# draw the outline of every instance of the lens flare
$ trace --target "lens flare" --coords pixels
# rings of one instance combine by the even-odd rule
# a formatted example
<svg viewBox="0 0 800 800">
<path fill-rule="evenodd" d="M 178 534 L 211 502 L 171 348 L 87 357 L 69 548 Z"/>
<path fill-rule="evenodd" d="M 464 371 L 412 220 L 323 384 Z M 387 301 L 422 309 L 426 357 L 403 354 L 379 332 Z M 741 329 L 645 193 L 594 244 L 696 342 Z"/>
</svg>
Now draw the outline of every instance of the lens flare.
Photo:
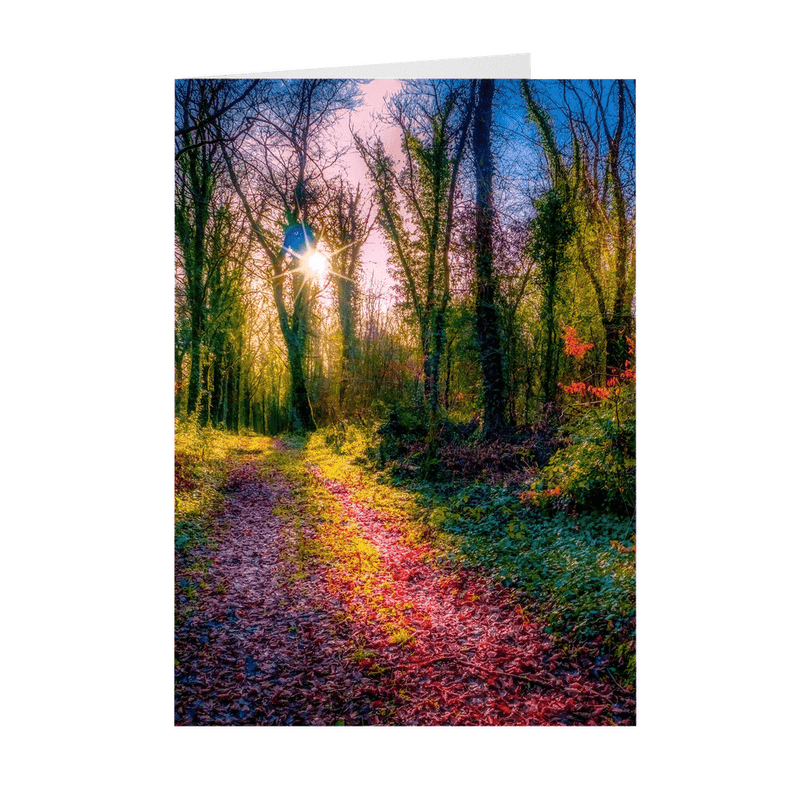
<svg viewBox="0 0 800 800">
<path fill-rule="evenodd" d="M 309 276 L 313 279 L 323 280 L 328 269 L 328 259 L 322 252 L 318 251 L 312 253 L 308 259 L 308 268 Z"/>
</svg>

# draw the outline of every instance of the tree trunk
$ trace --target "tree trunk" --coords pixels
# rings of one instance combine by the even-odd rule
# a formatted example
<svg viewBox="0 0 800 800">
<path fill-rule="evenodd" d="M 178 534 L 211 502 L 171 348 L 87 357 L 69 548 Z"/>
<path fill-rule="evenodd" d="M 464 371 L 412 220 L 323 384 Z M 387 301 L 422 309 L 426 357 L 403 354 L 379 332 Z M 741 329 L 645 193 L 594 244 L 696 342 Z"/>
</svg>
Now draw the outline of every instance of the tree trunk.
<svg viewBox="0 0 800 800">
<path fill-rule="evenodd" d="M 619 374 L 625 367 L 625 362 L 629 359 L 628 348 L 626 337 L 630 335 L 632 320 L 630 314 L 616 313 L 612 319 L 604 319 L 603 324 L 606 340 L 606 369 L 609 378 Z"/>
<path fill-rule="evenodd" d="M 293 326 L 293 335 L 287 343 L 292 381 L 292 395 L 303 432 L 314 432 L 317 428 L 313 415 L 307 387 L 306 372 L 304 368 L 307 353 L 309 320 L 308 293 L 308 283 L 299 294 L 294 303 Z"/>
<path fill-rule="evenodd" d="M 446 363 L 445 372 L 445 380 L 444 399 L 443 403 L 445 410 L 449 410 L 450 406 L 450 392 L 451 378 L 452 356 L 452 348 L 454 340 L 451 336 L 447 343 L 445 354 Z"/>
<path fill-rule="evenodd" d="M 496 290 L 493 266 L 492 203 L 492 178 L 493 164 L 491 148 L 492 103 L 494 90 L 494 80 L 479 80 L 473 139 L 473 146 L 476 174 L 476 273 L 477 281 L 476 304 L 476 329 L 482 375 L 483 431 L 485 437 L 494 438 L 506 427 L 505 410 L 505 391 L 499 316 L 495 300 Z"/>
<path fill-rule="evenodd" d="M 356 347 L 353 301 L 353 286 L 352 281 L 339 277 L 339 314 L 342 339 L 341 366 L 341 373 L 338 402 L 340 415 L 344 414 L 347 409 L 349 398 L 350 380 L 354 366 Z"/>
<path fill-rule="evenodd" d="M 250 418 L 251 408 L 251 394 L 250 390 L 249 379 L 245 376 L 241 399 L 242 407 L 241 424 L 244 429 L 249 429 L 251 426 Z"/>
<path fill-rule="evenodd" d="M 304 354 L 299 346 L 295 342 L 290 340 L 287 344 L 288 348 L 291 385 L 292 406 L 295 412 L 301 428 L 304 432 L 313 432 L 317 429 L 310 403 L 303 368 L 303 358 Z"/>
<path fill-rule="evenodd" d="M 175 363 L 175 388 L 174 411 L 176 418 L 182 415 L 184 393 L 183 386 L 183 366 L 184 352 L 176 352 Z"/>
<path fill-rule="evenodd" d="M 532 394 L 533 370 L 530 361 L 526 361 L 525 372 L 526 381 L 525 388 L 525 401 L 524 422 L 525 426 L 529 424 L 530 402 Z"/>
<path fill-rule="evenodd" d="M 556 279 L 554 268 L 547 287 L 545 299 L 545 345 L 542 386 L 543 390 L 543 402 L 550 403 L 556 400 L 557 381 L 556 383 L 557 349 L 556 324 L 555 313 Z"/>
<path fill-rule="evenodd" d="M 191 323 L 190 367 L 189 382 L 187 393 L 187 411 L 190 416 L 196 412 L 200 390 L 200 371 L 201 351 L 202 321 L 195 308 L 193 309 Z"/>
<path fill-rule="evenodd" d="M 239 423 L 239 386 L 241 369 L 240 354 L 235 361 L 230 371 L 229 379 L 230 383 L 230 395 L 228 403 L 228 416 L 226 421 L 226 425 L 228 429 L 238 433 Z"/>
<path fill-rule="evenodd" d="M 208 353 L 203 353 L 200 373 L 199 415 L 199 423 L 201 427 L 207 426 L 209 422 L 209 390 L 208 392 L 209 383 L 208 379 L 209 375 L 209 368 Z"/>
<path fill-rule="evenodd" d="M 209 389 L 210 396 L 209 401 L 209 412 L 210 420 L 213 425 L 218 425 L 224 420 L 221 415 L 222 405 L 222 374 L 220 365 L 221 359 L 220 354 L 216 353 L 211 356 L 213 359 L 213 364 L 209 371 L 211 378 L 211 385 Z"/>
</svg>

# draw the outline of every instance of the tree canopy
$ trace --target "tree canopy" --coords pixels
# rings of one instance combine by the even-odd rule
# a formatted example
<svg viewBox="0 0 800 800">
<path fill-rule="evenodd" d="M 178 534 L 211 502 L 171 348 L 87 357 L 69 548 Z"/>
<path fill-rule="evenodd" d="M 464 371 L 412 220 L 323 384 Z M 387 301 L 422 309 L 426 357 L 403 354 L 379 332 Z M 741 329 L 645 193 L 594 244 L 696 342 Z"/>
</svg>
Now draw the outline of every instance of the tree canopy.
<svg viewBox="0 0 800 800">
<path fill-rule="evenodd" d="M 635 86 L 627 80 L 547 81 L 406 81 L 377 108 L 363 104 L 363 81 L 304 79 L 300 80 L 189 80 L 176 82 L 175 148 L 176 312 L 175 341 L 176 415 L 197 417 L 199 424 L 269 433 L 360 420 L 382 423 L 403 409 L 417 412 L 433 458 L 442 425 L 477 423 L 484 438 L 496 439 L 576 404 L 576 382 L 603 391 L 625 383 L 631 367 L 635 322 Z M 580 361 L 567 352 L 571 335 L 588 344 Z M 377 290 L 380 280 L 392 288 L 391 296 Z M 588 406 L 601 396 L 590 392 L 582 398 Z"/>
</svg>

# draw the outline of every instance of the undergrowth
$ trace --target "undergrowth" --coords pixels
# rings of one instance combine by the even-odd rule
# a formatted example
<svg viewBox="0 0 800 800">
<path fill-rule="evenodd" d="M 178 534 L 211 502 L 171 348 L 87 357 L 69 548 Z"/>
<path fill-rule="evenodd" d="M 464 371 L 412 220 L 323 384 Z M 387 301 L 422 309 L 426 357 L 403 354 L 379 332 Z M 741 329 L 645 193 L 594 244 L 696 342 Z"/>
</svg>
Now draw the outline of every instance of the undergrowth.
<svg viewBox="0 0 800 800">
<path fill-rule="evenodd" d="M 244 456 L 260 453 L 269 445 L 269 440 L 262 437 L 238 436 L 198 425 L 197 419 L 175 420 L 175 465 L 174 470 L 175 492 L 174 497 L 175 586 L 176 621 L 179 625 L 191 614 L 200 591 L 208 588 L 206 580 L 210 566 L 210 554 L 215 548 L 213 537 L 213 518 L 223 505 L 225 489 L 229 487 L 234 469 Z"/>
<path fill-rule="evenodd" d="M 475 479 L 442 483 L 422 480 L 405 470 L 393 471 L 382 459 L 379 449 L 380 438 L 364 427 L 342 426 L 317 431 L 305 441 L 305 457 L 319 466 L 325 476 L 347 483 L 359 501 L 370 503 L 387 521 L 399 525 L 415 543 L 430 542 L 432 557 L 488 568 L 501 583 L 518 590 L 533 612 L 545 622 L 546 629 L 567 649 L 591 645 L 603 651 L 609 668 L 619 681 L 632 686 L 635 680 L 635 518 L 606 509 L 589 509 L 552 488 L 539 502 L 531 502 L 533 492 L 521 490 L 519 485 Z M 554 464 L 565 464 L 568 453 Z M 544 474 L 552 481 L 555 469 Z"/>
</svg>

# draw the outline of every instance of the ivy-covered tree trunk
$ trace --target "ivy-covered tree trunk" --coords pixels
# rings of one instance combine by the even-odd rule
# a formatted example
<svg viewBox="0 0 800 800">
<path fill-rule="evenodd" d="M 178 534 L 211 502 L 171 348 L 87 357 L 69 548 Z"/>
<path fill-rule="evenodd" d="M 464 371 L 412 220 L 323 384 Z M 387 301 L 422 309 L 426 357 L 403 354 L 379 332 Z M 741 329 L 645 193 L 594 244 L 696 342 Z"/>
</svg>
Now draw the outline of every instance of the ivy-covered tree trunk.
<svg viewBox="0 0 800 800">
<path fill-rule="evenodd" d="M 569 262 L 567 252 L 575 232 L 575 226 L 563 195 L 563 187 L 559 187 L 549 191 L 534 204 L 536 214 L 531 223 L 531 238 L 528 246 L 531 257 L 540 266 L 534 281 L 542 294 L 542 305 L 540 314 L 543 336 L 541 384 L 542 388 L 542 402 L 553 403 L 557 396 L 558 356 L 559 352 L 557 306 L 560 283 Z"/>
<path fill-rule="evenodd" d="M 492 197 L 492 179 L 493 163 L 491 147 L 492 104 L 494 89 L 494 80 L 480 80 L 478 84 L 473 141 L 473 150 L 476 174 L 476 330 L 482 375 L 483 433 L 486 438 L 494 438 L 506 427 L 505 406 L 505 389 L 500 322 L 496 301 L 496 283 L 493 266 L 494 257 L 492 227 L 493 218 Z"/>
<path fill-rule="evenodd" d="M 552 264 L 545 265 L 545 292 L 542 316 L 545 337 L 542 370 L 542 399 L 544 403 L 554 403 L 557 396 L 557 324 L 555 307 L 557 274 Z"/>
<path fill-rule="evenodd" d="M 200 393 L 198 402 L 199 408 L 198 418 L 199 424 L 203 427 L 207 426 L 209 422 L 210 399 L 209 384 L 209 355 L 205 348 L 202 357 L 200 376 Z"/>
<path fill-rule="evenodd" d="M 296 272 L 294 273 L 295 293 L 291 321 L 284 301 L 283 292 L 283 282 L 286 278 L 278 272 L 280 266 L 275 266 L 276 278 L 273 282 L 273 292 L 280 325 L 287 350 L 291 384 L 290 386 L 291 406 L 302 431 L 313 432 L 317 429 L 311 406 L 306 382 L 305 365 L 310 310 L 308 292 L 311 285 Z"/>
<path fill-rule="evenodd" d="M 429 312 L 431 318 L 427 325 L 422 341 L 424 355 L 423 366 L 423 391 L 428 411 L 429 442 L 433 445 L 440 414 L 440 403 L 439 399 L 440 383 L 440 367 L 445 336 L 444 323 L 444 313 Z"/>
<path fill-rule="evenodd" d="M 452 364 L 452 352 L 454 337 L 452 337 L 446 342 L 445 357 L 446 361 L 445 374 L 445 381 L 443 405 L 446 410 L 449 410 L 451 402 L 450 395 Z"/>
<path fill-rule="evenodd" d="M 303 367 L 304 355 L 296 345 L 289 347 L 289 362 L 291 381 L 292 407 L 296 413 L 300 425 L 303 431 L 312 432 L 316 430 L 316 425 L 310 403 Z"/>
<path fill-rule="evenodd" d="M 372 150 L 356 135 L 355 142 L 370 172 L 380 213 L 378 219 L 385 232 L 390 249 L 401 270 L 405 289 L 418 323 L 423 360 L 423 400 L 428 419 L 427 450 L 421 472 L 430 476 L 437 471 L 438 427 L 440 411 L 440 371 L 446 336 L 446 325 L 451 289 L 450 245 L 452 236 L 458 174 L 472 121 L 475 83 L 467 96 L 461 96 L 465 103 L 457 128 L 449 127 L 460 93 L 454 90 L 426 107 L 430 97 L 422 101 L 416 118 L 406 117 L 403 108 L 395 108 L 395 119 L 402 131 L 406 168 L 398 173 L 380 139 Z"/>
<path fill-rule="evenodd" d="M 223 388 L 223 379 L 221 367 L 221 359 L 218 354 L 214 354 L 211 367 L 209 371 L 211 384 L 210 386 L 209 413 L 212 424 L 219 425 L 223 420 L 221 415 L 223 396 L 222 392 Z"/>
<path fill-rule="evenodd" d="M 283 272 L 284 258 L 283 253 L 272 248 L 263 233 L 239 184 L 229 156 L 225 153 L 225 158 L 234 188 L 240 198 L 253 230 L 254 234 L 272 263 L 273 276 L 272 289 L 282 335 L 286 345 L 291 379 L 291 401 L 301 429 L 309 433 L 317 429 L 309 399 L 304 368 L 308 330 L 308 317 L 310 312 L 308 295 L 309 285 L 295 268 L 287 273 Z M 289 280 L 290 273 L 294 282 L 294 301 L 290 318 L 284 297 L 284 281 Z"/>
<path fill-rule="evenodd" d="M 200 370 L 202 325 L 195 325 L 194 313 L 193 315 L 191 335 L 189 381 L 187 392 L 187 412 L 190 416 L 196 412 L 200 390 Z"/>
<path fill-rule="evenodd" d="M 176 216 L 178 229 L 184 252 L 184 268 L 187 284 L 187 297 L 190 307 L 190 373 L 187 394 L 189 415 L 196 412 L 201 391 L 201 347 L 205 332 L 205 311 L 203 299 L 203 276 L 206 257 L 206 227 L 209 216 L 210 189 L 206 164 L 198 155 L 196 150 L 191 150 L 188 157 L 189 165 L 188 173 L 190 187 L 179 208 Z"/>
<path fill-rule="evenodd" d="M 179 417 L 182 411 L 184 398 L 183 379 L 183 365 L 184 353 L 176 350 L 175 361 L 175 375 L 174 379 L 175 383 L 174 411 L 175 417 Z"/>
</svg>

